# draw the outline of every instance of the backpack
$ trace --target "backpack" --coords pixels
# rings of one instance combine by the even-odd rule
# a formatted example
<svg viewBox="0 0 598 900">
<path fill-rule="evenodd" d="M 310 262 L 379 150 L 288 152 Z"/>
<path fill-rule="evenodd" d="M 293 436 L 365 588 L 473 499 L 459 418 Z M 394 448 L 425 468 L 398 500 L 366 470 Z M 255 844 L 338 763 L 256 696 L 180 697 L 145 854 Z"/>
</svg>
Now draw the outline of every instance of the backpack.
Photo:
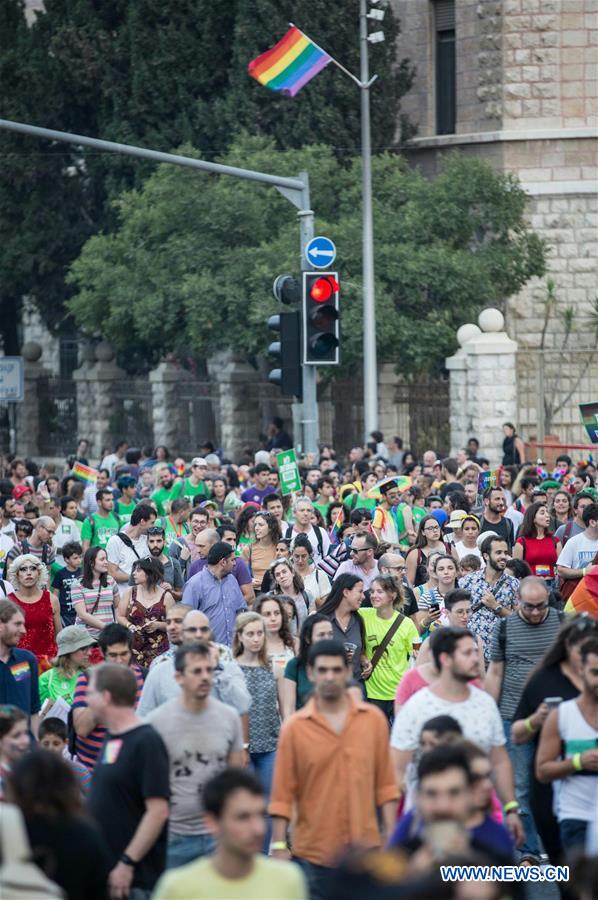
<svg viewBox="0 0 598 900">
<path fill-rule="evenodd" d="M 570 538 L 574 523 L 573 519 L 569 519 L 566 523 L 561 543 L 562 547 L 564 547 L 566 543 Z"/>
<path fill-rule="evenodd" d="M 323 556 L 323 540 L 320 526 L 313 526 L 313 529 L 316 535 L 318 549 L 320 560 Z M 285 536 L 285 540 L 292 540 L 293 525 L 289 524 L 286 531 Z"/>
</svg>

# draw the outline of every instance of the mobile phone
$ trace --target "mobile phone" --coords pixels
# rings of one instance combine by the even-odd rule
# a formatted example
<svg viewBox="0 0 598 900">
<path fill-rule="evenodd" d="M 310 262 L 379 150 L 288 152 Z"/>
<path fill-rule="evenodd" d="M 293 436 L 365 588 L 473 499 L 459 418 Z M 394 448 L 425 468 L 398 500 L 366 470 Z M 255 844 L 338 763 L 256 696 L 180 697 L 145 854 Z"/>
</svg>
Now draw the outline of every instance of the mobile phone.
<svg viewBox="0 0 598 900">
<path fill-rule="evenodd" d="M 559 706 L 560 703 L 564 701 L 562 697 L 548 697 L 550 698 L 545 698 L 544 702 L 549 708 L 553 709 Z"/>
<path fill-rule="evenodd" d="M 439 603 L 435 602 L 431 603 L 429 607 L 429 611 L 434 613 L 439 611 L 440 607 Z"/>
</svg>

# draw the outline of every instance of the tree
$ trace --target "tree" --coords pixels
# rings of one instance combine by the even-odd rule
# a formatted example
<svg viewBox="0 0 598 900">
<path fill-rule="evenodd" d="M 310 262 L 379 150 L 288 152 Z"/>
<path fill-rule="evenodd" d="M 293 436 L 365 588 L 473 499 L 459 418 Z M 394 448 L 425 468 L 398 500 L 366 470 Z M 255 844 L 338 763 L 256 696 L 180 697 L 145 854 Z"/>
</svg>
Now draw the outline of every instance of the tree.
<svg viewBox="0 0 598 900">
<path fill-rule="evenodd" d="M 242 127 L 249 133 L 274 135 L 277 149 L 299 147 L 317 140 L 328 142 L 339 156 L 353 154 L 359 142 L 359 90 L 332 66 L 294 100 L 278 97 L 248 77 L 247 62 L 281 38 L 291 14 L 320 42 L 354 68 L 357 64 L 357 17 L 338 7 L 311 0 L 282 3 L 272 0 L 106 0 L 47 0 L 31 28 L 25 24 L 23 0 L 3 0 L 0 11 L 0 99 L 4 117 L 52 128 L 167 150 L 188 142 L 206 158 L 225 152 Z M 20 298 L 25 294 L 35 300 L 48 325 L 61 327 L 65 316 L 64 302 L 71 294 L 64 275 L 90 234 L 110 232 L 116 225 L 112 200 L 124 190 L 140 187 L 155 167 L 143 161 L 0 132 L 3 166 L 0 176 L 0 265 L 4 274 L 0 288 L 1 331 L 6 349 L 16 353 Z M 394 65 L 397 22 L 389 9 L 384 24 L 388 41 L 374 52 L 380 79 L 371 99 L 376 146 L 394 145 L 401 97 L 410 86 L 411 72 L 406 61 Z"/>
<path fill-rule="evenodd" d="M 147 350 L 148 363 L 168 351 L 204 358 L 217 349 L 228 348 L 250 355 L 263 352 L 268 342 L 263 321 L 275 309 L 270 287 L 277 272 L 300 271 L 298 229 L 292 207 L 274 189 L 226 177 L 202 175 L 165 164 L 139 190 L 124 193 L 115 204 L 120 227 L 112 234 L 92 236 L 72 268 L 71 281 L 78 291 L 68 306 L 81 326 L 92 334 L 101 332 L 122 349 L 138 340 Z M 513 176 L 496 174 L 483 162 L 453 155 L 435 180 L 428 180 L 396 154 L 383 153 L 373 160 L 378 356 L 408 374 L 433 369 L 454 347 L 454 330 L 486 305 L 501 305 L 532 276 L 544 273 L 545 245 L 524 223 L 525 194 Z M 361 356 L 361 176 L 359 159 L 343 165 L 329 147 L 317 145 L 278 153 L 272 140 L 242 136 L 221 159 L 223 163 L 290 175 L 305 169 L 310 173 L 313 205 L 317 214 L 317 231 L 331 236 L 340 251 L 337 263 L 342 276 L 343 364 L 354 368 Z M 180 150 L 193 156 L 192 147 Z"/>
</svg>

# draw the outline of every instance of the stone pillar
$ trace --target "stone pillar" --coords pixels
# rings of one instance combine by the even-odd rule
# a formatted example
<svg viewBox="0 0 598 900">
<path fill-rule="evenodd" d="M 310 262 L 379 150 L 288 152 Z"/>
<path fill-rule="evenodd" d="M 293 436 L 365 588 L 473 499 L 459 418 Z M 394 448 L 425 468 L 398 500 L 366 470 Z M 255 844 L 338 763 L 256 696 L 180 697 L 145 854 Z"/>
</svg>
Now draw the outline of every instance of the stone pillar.
<svg viewBox="0 0 598 900">
<path fill-rule="evenodd" d="M 47 393 L 42 387 L 43 382 L 52 375 L 40 361 L 43 352 L 40 344 L 34 341 L 30 341 L 23 345 L 21 351 L 24 361 L 24 400 L 16 405 L 16 447 L 17 455 L 21 457 L 35 457 L 39 455 L 40 433 L 44 426 L 44 398 Z"/>
<path fill-rule="evenodd" d="M 184 420 L 186 407 L 179 402 L 178 394 L 182 382 L 187 382 L 191 380 L 190 374 L 177 363 L 175 355 L 169 354 L 156 368 L 149 373 L 149 380 L 151 384 L 152 393 L 154 446 L 162 444 L 170 448 L 176 448 L 181 446 L 181 438 L 189 429 L 189 422 Z"/>
<path fill-rule="evenodd" d="M 262 430 L 261 409 L 262 394 L 266 393 L 259 374 L 250 364 L 236 357 L 231 352 L 225 351 L 211 356 L 207 364 L 210 377 L 214 384 L 218 402 L 218 411 L 216 417 L 219 421 L 220 442 L 226 453 L 231 459 L 237 459 L 245 446 L 255 444 L 258 433 Z"/>
<path fill-rule="evenodd" d="M 480 442 L 480 453 L 489 459 L 492 467 L 500 463 L 502 456 L 502 426 L 505 421 L 516 421 L 517 407 L 516 358 L 517 343 L 509 338 L 504 329 L 504 316 L 499 310 L 490 308 L 482 311 L 477 319 L 481 331 L 465 342 L 462 349 L 466 357 L 466 406 L 468 412 L 471 436 L 475 436 Z"/>
<path fill-rule="evenodd" d="M 445 360 L 445 366 L 449 372 L 449 414 L 451 455 L 455 456 L 458 451 L 466 445 L 471 430 L 467 388 L 467 360 L 463 347 L 468 341 L 481 333 L 479 326 L 472 324 L 465 324 L 459 328 L 456 335 L 459 346 L 457 353 Z"/>
<path fill-rule="evenodd" d="M 93 348 L 84 350 L 82 365 L 72 374 L 77 384 L 77 397 L 79 434 L 90 441 L 91 450 L 90 454 L 92 458 L 99 458 L 103 448 L 112 444 L 113 434 L 111 419 L 114 407 L 113 387 L 116 381 L 125 380 L 128 376 L 114 361 L 114 350 L 110 343 L 102 341 Z"/>
</svg>

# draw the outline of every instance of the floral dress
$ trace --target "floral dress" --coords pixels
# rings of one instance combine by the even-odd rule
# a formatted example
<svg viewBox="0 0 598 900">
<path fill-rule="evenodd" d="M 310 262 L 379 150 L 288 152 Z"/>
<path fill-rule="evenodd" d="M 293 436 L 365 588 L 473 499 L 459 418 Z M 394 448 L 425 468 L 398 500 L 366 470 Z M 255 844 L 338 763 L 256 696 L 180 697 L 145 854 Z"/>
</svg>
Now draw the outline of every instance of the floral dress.
<svg viewBox="0 0 598 900">
<path fill-rule="evenodd" d="M 143 667 L 147 668 L 156 657 L 168 649 L 168 639 L 165 631 L 149 631 L 144 627 L 151 622 L 165 622 L 166 609 L 164 600 L 169 591 L 164 591 L 158 600 L 149 607 L 144 606 L 137 597 L 137 585 L 132 588 L 131 600 L 127 612 L 127 619 L 130 624 L 130 629 L 133 633 L 133 642 L 132 651 L 134 662 Z"/>
</svg>

